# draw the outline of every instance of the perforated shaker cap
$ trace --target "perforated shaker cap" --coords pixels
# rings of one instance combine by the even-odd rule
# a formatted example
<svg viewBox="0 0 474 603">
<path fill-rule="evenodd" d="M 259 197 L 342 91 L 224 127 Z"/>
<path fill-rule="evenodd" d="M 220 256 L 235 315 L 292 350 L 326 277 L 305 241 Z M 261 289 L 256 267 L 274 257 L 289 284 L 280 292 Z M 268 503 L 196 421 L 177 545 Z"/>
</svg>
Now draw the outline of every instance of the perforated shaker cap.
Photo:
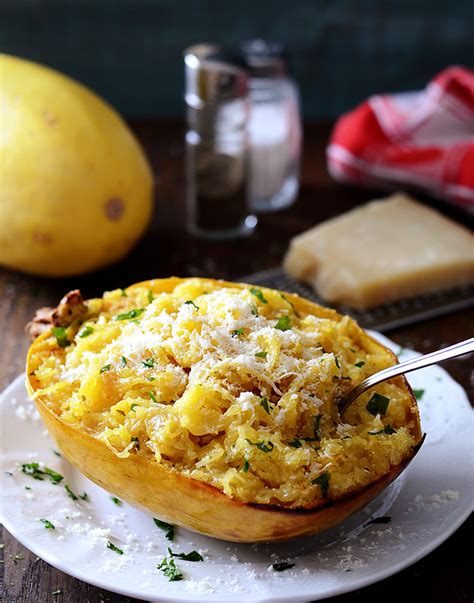
<svg viewBox="0 0 474 603">
<path fill-rule="evenodd" d="M 259 78 L 277 78 L 287 75 L 288 67 L 283 45 L 276 42 L 272 42 L 260 39 L 244 41 L 240 46 L 241 53 L 246 66 L 252 77 Z"/>
<path fill-rule="evenodd" d="M 208 104 L 217 104 L 239 98 L 245 98 L 248 93 L 248 75 L 245 69 L 234 63 L 223 54 L 220 47 L 212 44 L 199 44 L 187 48 L 184 52 L 186 89 L 185 94 L 186 103 L 191 107 L 199 109 Z"/>
</svg>

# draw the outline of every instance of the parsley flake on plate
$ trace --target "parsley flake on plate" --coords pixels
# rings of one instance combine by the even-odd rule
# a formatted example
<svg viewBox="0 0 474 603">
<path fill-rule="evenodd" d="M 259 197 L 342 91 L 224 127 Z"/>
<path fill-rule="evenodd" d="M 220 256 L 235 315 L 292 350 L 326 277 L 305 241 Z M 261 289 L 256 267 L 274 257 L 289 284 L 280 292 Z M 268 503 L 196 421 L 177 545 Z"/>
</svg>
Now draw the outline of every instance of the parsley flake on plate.
<svg viewBox="0 0 474 603">
<path fill-rule="evenodd" d="M 280 562 L 281 563 L 276 563 L 272 564 L 273 571 L 280 572 L 290 569 L 295 565 L 294 563 Z"/>
<path fill-rule="evenodd" d="M 240 329 L 233 330 L 231 333 L 232 337 L 239 337 L 239 336 L 244 334 L 245 330 L 244 328 L 238 328 Z"/>
<path fill-rule="evenodd" d="M 169 559 L 166 557 L 164 557 L 161 563 L 156 567 L 161 570 L 166 577 L 168 577 L 169 581 L 178 581 L 182 580 L 184 576 L 180 570 L 176 567 L 175 562 L 173 558 Z"/>
<path fill-rule="evenodd" d="M 110 549 L 120 555 L 122 555 L 124 554 L 123 550 L 118 547 L 113 543 L 109 540 L 107 540 L 107 548 Z"/>
<path fill-rule="evenodd" d="M 269 352 L 264 351 L 260 351 L 262 352 L 255 353 L 255 357 L 260 358 L 266 359 L 265 358 L 267 357 L 268 353 Z"/>
<path fill-rule="evenodd" d="M 57 484 L 63 480 L 63 476 L 55 471 L 45 466 L 41 469 L 39 463 L 35 462 L 30 463 L 22 464 L 21 468 L 22 472 L 38 480 L 43 481 L 47 476 L 53 484 Z"/>
<path fill-rule="evenodd" d="M 122 501 L 118 498 L 114 496 L 110 496 L 111 500 L 113 501 L 115 505 L 120 506 L 122 505 Z"/>
<path fill-rule="evenodd" d="M 54 524 L 49 520 L 45 518 L 41 518 L 40 520 L 44 525 L 46 529 L 53 529 L 54 531 L 55 527 Z"/>
<path fill-rule="evenodd" d="M 156 526 L 161 529 L 165 531 L 165 536 L 168 540 L 173 541 L 174 537 L 174 534 L 175 526 L 173 525 L 163 521 L 156 518 L 152 518 Z"/>
<path fill-rule="evenodd" d="M 175 557 L 186 561 L 197 562 L 204 561 L 204 559 L 198 552 L 194 550 L 189 553 L 185 554 L 186 553 L 173 553 L 171 549 L 168 546 L 168 550 L 170 557 Z"/>
</svg>

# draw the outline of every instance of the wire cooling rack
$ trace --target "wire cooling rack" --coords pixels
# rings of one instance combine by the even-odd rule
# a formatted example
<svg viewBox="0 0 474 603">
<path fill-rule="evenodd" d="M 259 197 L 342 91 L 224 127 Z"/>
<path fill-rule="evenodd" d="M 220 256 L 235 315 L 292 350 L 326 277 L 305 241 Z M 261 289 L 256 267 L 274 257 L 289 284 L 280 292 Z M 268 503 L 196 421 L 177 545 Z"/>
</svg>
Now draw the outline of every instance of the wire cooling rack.
<svg viewBox="0 0 474 603">
<path fill-rule="evenodd" d="M 364 311 L 355 310 L 342 305 L 333 306 L 338 312 L 352 316 L 362 327 L 383 331 L 387 331 L 459 310 L 474 306 L 474 285 L 469 285 L 445 291 L 441 291 L 382 305 L 372 309 Z M 263 286 L 296 293 L 323 305 L 328 305 L 316 295 L 312 288 L 305 284 L 292 278 L 280 268 L 275 268 L 245 276 L 238 280 L 252 284 L 259 284 Z"/>
</svg>

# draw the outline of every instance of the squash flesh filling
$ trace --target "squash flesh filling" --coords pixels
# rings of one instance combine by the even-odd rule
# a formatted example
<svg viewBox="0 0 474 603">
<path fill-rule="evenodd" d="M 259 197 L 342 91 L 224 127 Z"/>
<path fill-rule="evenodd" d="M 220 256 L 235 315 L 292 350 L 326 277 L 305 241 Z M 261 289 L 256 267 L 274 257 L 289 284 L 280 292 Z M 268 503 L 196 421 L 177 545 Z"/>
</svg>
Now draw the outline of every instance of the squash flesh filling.
<svg viewBox="0 0 474 603">
<path fill-rule="evenodd" d="M 69 345 L 60 348 L 53 334 L 42 342 L 32 359 L 36 393 L 62 421 L 104 442 L 120 459 L 137 453 L 215 487 L 239 501 L 308 508 L 321 499 L 341 497 L 367 485 L 410 456 L 414 441 L 413 400 L 397 381 L 378 385 L 376 393 L 390 401 L 383 413 L 366 409 L 373 392 L 365 393 L 340 420 L 336 401 L 358 382 L 395 362 L 390 354 L 372 343 L 351 318 L 334 319 L 296 309 L 288 297 L 270 289 L 226 287 L 203 279 L 189 279 L 177 285 L 171 293 L 158 293 L 141 286 L 109 292 L 101 299 L 89 300 L 87 319 L 66 329 Z"/>
</svg>

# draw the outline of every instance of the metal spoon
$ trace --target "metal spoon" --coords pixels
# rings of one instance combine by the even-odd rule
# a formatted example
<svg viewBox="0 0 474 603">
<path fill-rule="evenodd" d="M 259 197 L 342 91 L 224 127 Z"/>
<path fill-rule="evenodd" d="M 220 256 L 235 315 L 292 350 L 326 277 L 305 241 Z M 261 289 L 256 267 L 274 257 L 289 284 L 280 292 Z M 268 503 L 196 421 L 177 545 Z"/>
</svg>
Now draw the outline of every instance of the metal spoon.
<svg viewBox="0 0 474 603">
<path fill-rule="evenodd" d="M 341 415 L 345 412 L 350 405 L 364 392 L 370 388 L 390 378 L 435 364 L 439 363 L 445 360 L 457 357 L 474 352 L 474 337 L 466 340 L 440 350 L 412 359 L 403 362 L 378 372 L 363 381 L 349 392 L 339 403 L 339 411 Z"/>
</svg>

